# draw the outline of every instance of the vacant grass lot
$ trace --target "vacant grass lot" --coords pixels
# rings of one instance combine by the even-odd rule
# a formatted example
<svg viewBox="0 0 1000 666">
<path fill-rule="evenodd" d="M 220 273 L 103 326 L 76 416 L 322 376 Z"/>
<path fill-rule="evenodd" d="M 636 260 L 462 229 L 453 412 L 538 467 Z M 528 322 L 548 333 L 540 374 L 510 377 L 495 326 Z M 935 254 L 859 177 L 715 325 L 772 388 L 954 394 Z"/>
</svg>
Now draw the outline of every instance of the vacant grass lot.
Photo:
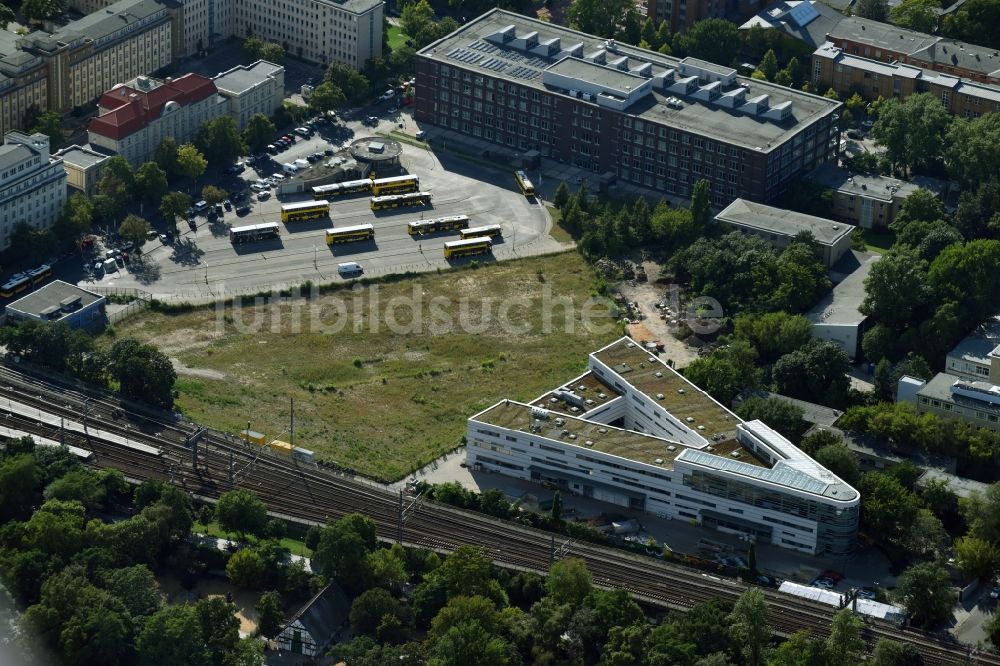
<svg viewBox="0 0 1000 666">
<path fill-rule="evenodd" d="M 620 335 L 621 328 L 610 318 L 606 301 L 592 298 L 595 274 L 574 251 L 457 271 L 428 274 L 395 283 L 370 285 L 353 291 L 345 289 L 316 298 L 232 309 L 208 308 L 175 315 L 148 313 L 124 323 L 116 332 L 154 343 L 186 366 L 177 383 L 179 408 L 193 420 L 234 433 L 248 425 L 274 438 L 288 440 L 289 398 L 295 398 L 295 444 L 315 450 L 318 456 L 378 477 L 396 480 L 458 445 L 466 429 L 466 418 L 503 398 L 530 400 L 585 369 L 587 353 Z"/>
</svg>

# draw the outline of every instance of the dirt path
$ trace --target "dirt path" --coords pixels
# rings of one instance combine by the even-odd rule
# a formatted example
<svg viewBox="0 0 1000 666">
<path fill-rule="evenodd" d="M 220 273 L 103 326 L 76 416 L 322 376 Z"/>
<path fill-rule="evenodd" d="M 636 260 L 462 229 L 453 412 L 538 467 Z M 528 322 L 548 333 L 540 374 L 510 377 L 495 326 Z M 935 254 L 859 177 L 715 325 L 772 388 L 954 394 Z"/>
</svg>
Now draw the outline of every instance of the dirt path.
<svg viewBox="0 0 1000 666">
<path fill-rule="evenodd" d="M 643 283 L 622 282 L 618 287 L 619 292 L 629 301 L 638 303 L 639 310 L 645 317 L 641 322 L 629 326 L 629 335 L 634 339 L 641 341 L 653 341 L 662 343 L 664 347 L 663 357 L 673 361 L 675 368 L 682 368 L 688 365 L 698 357 L 697 350 L 676 339 L 672 334 L 668 321 L 661 318 L 661 311 L 655 304 L 668 298 L 668 287 L 655 284 L 660 275 L 658 266 L 653 262 L 644 262 L 644 266 L 649 280 Z"/>
<path fill-rule="evenodd" d="M 184 365 L 182 361 L 172 356 L 170 360 L 175 371 L 178 375 L 182 375 L 217 380 L 226 380 L 227 376 L 223 373 L 216 370 L 205 368 L 191 368 Z"/>
</svg>

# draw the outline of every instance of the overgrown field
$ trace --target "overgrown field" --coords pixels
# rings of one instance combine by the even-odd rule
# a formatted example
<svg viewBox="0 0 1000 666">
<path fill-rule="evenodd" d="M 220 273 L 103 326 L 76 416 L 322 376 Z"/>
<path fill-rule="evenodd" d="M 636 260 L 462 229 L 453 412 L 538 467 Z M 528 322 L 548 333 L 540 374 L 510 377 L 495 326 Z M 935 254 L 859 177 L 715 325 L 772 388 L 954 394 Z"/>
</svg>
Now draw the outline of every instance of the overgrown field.
<svg viewBox="0 0 1000 666">
<path fill-rule="evenodd" d="M 423 275 L 397 282 L 345 289 L 310 299 L 294 299 L 232 308 L 210 307 L 180 314 L 147 313 L 123 323 L 116 332 L 152 342 L 183 365 L 177 384 L 179 408 L 194 421 L 233 433 L 248 425 L 276 439 L 289 439 L 289 398 L 295 400 L 295 444 L 315 450 L 317 456 L 380 478 L 398 479 L 461 443 L 467 417 L 503 398 L 530 400 L 585 369 L 587 353 L 622 334 L 604 298 L 595 298 L 596 276 L 575 251 L 457 271 Z"/>
</svg>

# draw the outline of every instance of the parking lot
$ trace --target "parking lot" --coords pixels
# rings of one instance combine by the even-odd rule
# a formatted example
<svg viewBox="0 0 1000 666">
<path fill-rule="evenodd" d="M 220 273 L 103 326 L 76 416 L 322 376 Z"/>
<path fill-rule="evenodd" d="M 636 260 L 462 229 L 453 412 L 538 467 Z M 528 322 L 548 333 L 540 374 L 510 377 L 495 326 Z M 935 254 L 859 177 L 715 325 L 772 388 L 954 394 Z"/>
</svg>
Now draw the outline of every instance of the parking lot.
<svg viewBox="0 0 1000 666">
<path fill-rule="evenodd" d="M 275 188 L 260 197 L 249 188 L 258 179 L 281 171 L 281 164 L 347 145 L 355 139 L 404 125 L 411 132 L 418 130 L 412 120 L 397 115 L 386 119 L 384 111 L 375 128 L 363 127 L 358 119 L 329 125 L 268 160 L 215 183 L 232 193 L 243 191 L 249 196 L 234 200 L 234 205 L 249 204 L 248 214 L 238 216 L 235 209 L 212 221 L 203 214 L 196 217 L 193 231 L 182 220 L 178 226 L 179 235 L 166 244 L 158 240 L 146 242 L 142 262 L 132 262 L 125 271 L 86 278 L 81 284 L 96 282 L 111 286 L 142 288 L 157 298 L 198 301 L 292 285 L 308 280 L 323 283 L 339 280 L 337 264 L 353 260 L 361 264 L 367 277 L 409 271 L 428 271 L 448 266 L 443 253 L 444 242 L 458 238 L 455 232 L 412 237 L 406 231 L 406 222 L 460 214 L 470 215 L 472 226 L 499 224 L 503 227 L 503 237 L 495 239 L 492 256 L 477 257 L 480 262 L 554 251 L 562 247 L 548 235 L 549 217 L 541 204 L 518 193 L 512 175 L 450 160 L 446 168 L 434 152 L 404 144 L 401 162 L 405 170 L 420 177 L 420 189 L 432 193 L 432 206 L 394 209 L 372 213 L 368 197 L 360 195 L 332 202 L 330 218 L 281 225 L 281 239 L 233 246 L 228 235 L 230 227 L 279 222 L 281 204 L 311 199 L 307 194 L 278 198 Z M 368 223 L 375 225 L 375 241 L 326 246 L 325 229 Z M 368 111 L 355 114 L 362 119 L 372 112 Z"/>
</svg>

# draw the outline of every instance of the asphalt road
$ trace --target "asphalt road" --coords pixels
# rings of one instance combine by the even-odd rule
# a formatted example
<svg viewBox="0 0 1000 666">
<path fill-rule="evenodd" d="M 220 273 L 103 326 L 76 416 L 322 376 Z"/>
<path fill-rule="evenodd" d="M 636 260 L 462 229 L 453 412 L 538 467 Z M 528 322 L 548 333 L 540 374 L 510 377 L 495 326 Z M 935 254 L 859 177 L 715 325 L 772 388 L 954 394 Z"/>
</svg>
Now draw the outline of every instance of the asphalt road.
<svg viewBox="0 0 1000 666">
<path fill-rule="evenodd" d="M 413 271 L 429 271 L 448 266 L 443 255 L 443 244 L 458 237 L 454 232 L 411 238 L 405 229 L 408 221 L 460 214 L 470 215 L 472 225 L 501 224 L 504 236 L 495 240 L 493 257 L 478 257 L 479 263 L 553 251 L 562 247 L 548 235 L 550 219 L 541 202 L 521 196 L 506 170 L 496 172 L 449 156 L 403 144 L 402 162 L 407 171 L 421 177 L 421 189 L 433 194 L 431 208 L 402 208 L 372 213 L 367 196 L 338 200 L 331 206 L 331 218 L 283 225 L 280 240 L 232 246 L 228 238 L 229 227 L 280 221 L 280 204 L 310 198 L 301 194 L 278 199 L 273 193 L 267 201 L 253 203 L 253 211 L 242 218 L 229 211 L 222 220 L 212 223 L 199 216 L 197 231 L 189 231 L 184 221 L 178 225 L 182 233 L 171 246 L 148 240 L 143 263 L 126 271 L 83 280 L 79 283 L 141 288 L 164 300 L 201 301 L 299 284 L 307 280 L 319 283 L 338 281 L 337 264 L 347 261 L 359 261 L 368 276 Z M 332 226 L 337 227 L 373 222 L 376 231 L 374 242 L 326 246 L 324 231 Z M 315 136 L 276 156 L 277 162 L 286 162 L 332 146 L 326 138 Z M 336 140 L 335 149 L 354 136 L 370 135 L 372 131 L 353 121 L 327 136 Z M 248 184 L 259 176 L 250 168 L 241 177 Z M 400 118 L 382 121 L 380 129 L 387 132 Z M 413 121 L 406 121 L 413 132 Z"/>
</svg>

